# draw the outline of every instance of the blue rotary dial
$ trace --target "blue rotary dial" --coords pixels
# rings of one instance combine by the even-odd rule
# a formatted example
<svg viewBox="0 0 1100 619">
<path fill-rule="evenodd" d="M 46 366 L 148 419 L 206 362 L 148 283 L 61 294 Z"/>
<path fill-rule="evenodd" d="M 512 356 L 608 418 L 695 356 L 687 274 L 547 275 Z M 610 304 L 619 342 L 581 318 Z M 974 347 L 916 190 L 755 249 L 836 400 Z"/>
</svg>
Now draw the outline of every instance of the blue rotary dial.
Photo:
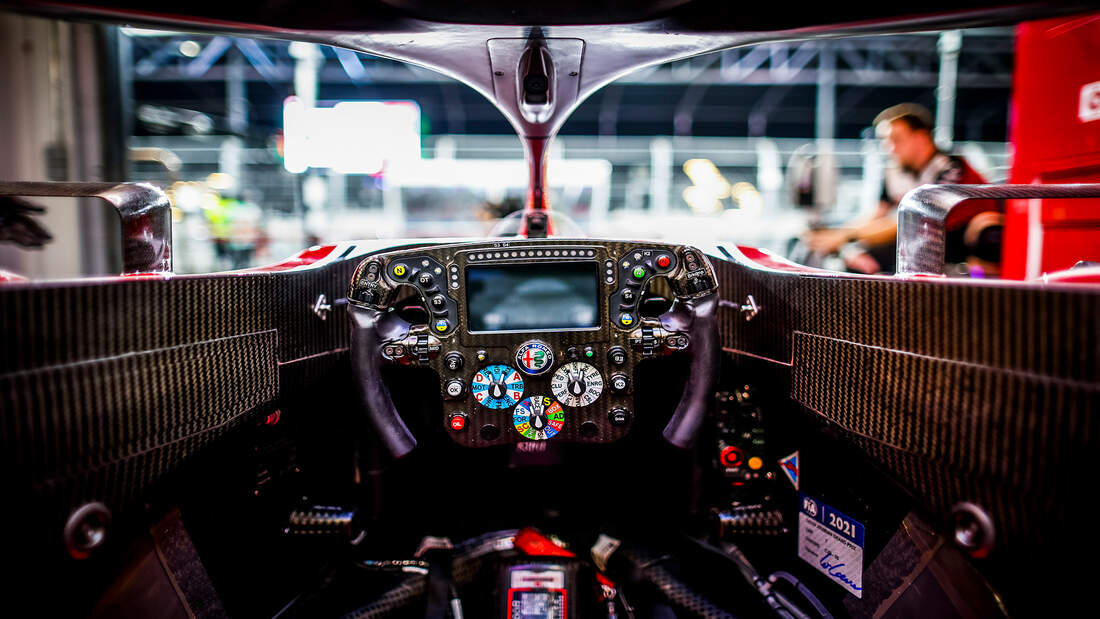
<svg viewBox="0 0 1100 619">
<path fill-rule="evenodd" d="M 506 409 L 515 405 L 520 399 L 523 393 L 524 385 L 523 379 L 517 371 L 511 367 L 500 364 L 493 364 L 479 370 L 473 377 L 470 390 L 476 401 L 483 406 L 492 409 Z"/>
</svg>

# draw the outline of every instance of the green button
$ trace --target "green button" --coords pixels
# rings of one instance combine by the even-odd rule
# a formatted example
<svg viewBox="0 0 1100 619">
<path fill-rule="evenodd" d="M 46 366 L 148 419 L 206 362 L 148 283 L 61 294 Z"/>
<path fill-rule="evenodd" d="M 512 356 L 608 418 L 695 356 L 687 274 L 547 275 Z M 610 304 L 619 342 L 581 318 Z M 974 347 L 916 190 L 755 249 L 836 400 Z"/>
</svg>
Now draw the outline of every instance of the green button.
<svg viewBox="0 0 1100 619">
<path fill-rule="evenodd" d="M 645 268 L 641 266 L 634 267 L 633 274 L 634 278 L 641 279 L 645 277 L 646 272 Z"/>
<path fill-rule="evenodd" d="M 585 352 L 585 356 L 591 359 L 594 355 L 594 351 L 588 348 Z"/>
</svg>

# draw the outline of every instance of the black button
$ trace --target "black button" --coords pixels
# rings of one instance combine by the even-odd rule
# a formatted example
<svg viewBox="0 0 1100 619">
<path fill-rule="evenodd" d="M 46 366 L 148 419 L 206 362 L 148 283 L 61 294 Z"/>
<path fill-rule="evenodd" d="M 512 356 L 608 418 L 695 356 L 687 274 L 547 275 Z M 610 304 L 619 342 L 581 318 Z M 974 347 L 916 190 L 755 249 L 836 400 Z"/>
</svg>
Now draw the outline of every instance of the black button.
<svg viewBox="0 0 1100 619">
<path fill-rule="evenodd" d="M 622 303 L 628 305 L 632 305 L 635 301 L 637 296 L 634 290 L 630 289 L 625 289 L 621 291 L 620 298 Z"/>
<path fill-rule="evenodd" d="M 608 415 L 608 419 L 611 424 L 616 427 L 622 427 L 628 425 L 632 419 L 632 415 L 630 411 L 622 408 L 614 408 Z"/>
<path fill-rule="evenodd" d="M 578 352 L 576 347 L 570 347 L 566 350 L 565 355 L 568 359 L 572 359 L 574 360 L 578 358 Z"/>
<path fill-rule="evenodd" d="M 423 272 L 418 275 L 417 281 L 419 285 L 425 288 L 428 288 L 432 286 L 434 282 L 434 279 L 430 273 Z"/>
<path fill-rule="evenodd" d="M 373 273 L 377 274 L 380 269 L 380 265 L 376 262 L 372 262 L 368 264 L 367 269 L 368 273 Z"/>
<path fill-rule="evenodd" d="M 446 298 L 442 295 L 437 295 L 431 298 L 431 303 L 432 307 L 437 310 L 441 310 L 446 308 Z"/>
<path fill-rule="evenodd" d="M 462 354 L 456 351 L 447 354 L 444 358 L 444 364 L 449 371 L 456 372 L 461 370 L 464 366 L 464 358 Z"/>
<path fill-rule="evenodd" d="M 379 296 L 374 290 L 366 289 L 361 289 L 355 292 L 355 297 L 357 301 L 368 304 L 373 304 L 377 303 Z"/>
<path fill-rule="evenodd" d="M 479 435 L 484 440 L 496 440 L 500 435 L 500 429 L 496 426 L 492 424 L 485 424 L 480 428 Z"/>
<path fill-rule="evenodd" d="M 626 361 L 626 350 L 620 347 L 613 347 L 608 352 L 608 357 L 609 361 L 612 365 L 619 366 L 623 365 Z"/>
<path fill-rule="evenodd" d="M 586 421 L 581 424 L 579 431 L 582 437 L 589 438 L 595 437 L 598 433 L 599 429 L 598 425 L 592 421 Z"/>
<path fill-rule="evenodd" d="M 624 374 L 615 374 L 610 379 L 610 386 L 613 392 L 618 393 L 624 393 L 629 387 L 629 380 Z"/>
</svg>

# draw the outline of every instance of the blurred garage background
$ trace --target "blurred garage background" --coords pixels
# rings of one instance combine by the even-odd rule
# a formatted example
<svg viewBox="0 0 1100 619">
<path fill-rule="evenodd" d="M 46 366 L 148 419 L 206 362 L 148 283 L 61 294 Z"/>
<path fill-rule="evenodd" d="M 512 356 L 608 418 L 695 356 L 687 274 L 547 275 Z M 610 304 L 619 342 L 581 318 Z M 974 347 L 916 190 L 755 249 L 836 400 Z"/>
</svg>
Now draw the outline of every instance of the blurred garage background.
<svg viewBox="0 0 1100 619">
<path fill-rule="evenodd" d="M 315 44 L 110 27 L 0 14 L 0 80 L 9 92 L 30 93 L 0 100 L 0 180 L 145 180 L 166 189 L 174 205 L 175 271 L 191 274 L 274 262 L 318 242 L 385 237 L 483 237 L 499 218 L 522 206 L 527 177 L 519 141 L 501 115 L 480 94 L 448 78 L 414 66 Z M 736 49 L 645 69 L 605 88 L 580 105 L 554 144 L 549 173 L 554 207 L 591 236 L 692 239 L 700 244 L 721 240 L 791 252 L 806 226 L 843 221 L 876 208 L 887 158 L 870 124 L 879 111 L 898 102 L 917 102 L 934 112 L 938 145 L 964 156 L 989 181 L 1004 182 L 1009 170 L 1008 130 L 1014 61 L 1014 29 L 999 28 L 762 45 Z M 118 273 L 117 215 L 99 206 L 42 199 L 48 212 L 37 219 L 53 239 L 43 251 L 0 244 L 0 267 L 38 279 Z"/>
</svg>

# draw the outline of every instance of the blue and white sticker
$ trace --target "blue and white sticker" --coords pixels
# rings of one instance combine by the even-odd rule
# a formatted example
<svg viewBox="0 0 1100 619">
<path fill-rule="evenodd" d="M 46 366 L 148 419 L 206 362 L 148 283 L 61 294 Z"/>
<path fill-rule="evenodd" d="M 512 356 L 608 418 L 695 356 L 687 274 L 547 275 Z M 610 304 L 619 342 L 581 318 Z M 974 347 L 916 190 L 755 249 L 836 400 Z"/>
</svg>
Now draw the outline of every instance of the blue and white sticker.
<svg viewBox="0 0 1100 619">
<path fill-rule="evenodd" d="M 848 592 L 858 598 L 862 598 L 862 578 L 864 543 L 864 525 L 835 509 L 801 492 L 800 503 L 798 537 L 798 556 L 814 567 Z"/>
<path fill-rule="evenodd" d="M 779 464 L 781 469 L 789 480 L 793 485 L 795 490 L 799 490 L 799 456 L 797 451 L 790 455 L 779 460 Z"/>
</svg>

